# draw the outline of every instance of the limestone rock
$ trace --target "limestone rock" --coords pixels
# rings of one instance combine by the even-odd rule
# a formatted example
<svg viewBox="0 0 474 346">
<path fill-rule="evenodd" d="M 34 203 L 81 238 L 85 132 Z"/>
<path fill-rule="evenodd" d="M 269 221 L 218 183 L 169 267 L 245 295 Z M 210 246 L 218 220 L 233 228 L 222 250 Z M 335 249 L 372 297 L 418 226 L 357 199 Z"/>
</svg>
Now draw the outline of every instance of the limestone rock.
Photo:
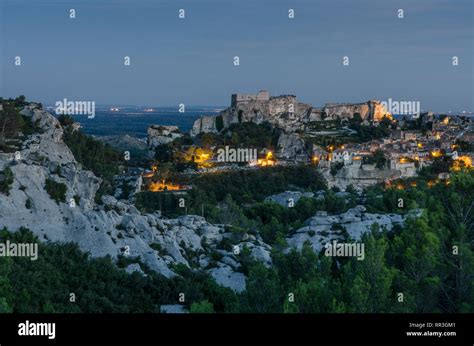
<svg viewBox="0 0 474 346">
<path fill-rule="evenodd" d="M 152 149 L 158 146 L 169 143 L 183 136 L 179 131 L 179 127 L 175 126 L 151 125 L 147 131 L 147 141 L 148 147 Z"/>
</svg>

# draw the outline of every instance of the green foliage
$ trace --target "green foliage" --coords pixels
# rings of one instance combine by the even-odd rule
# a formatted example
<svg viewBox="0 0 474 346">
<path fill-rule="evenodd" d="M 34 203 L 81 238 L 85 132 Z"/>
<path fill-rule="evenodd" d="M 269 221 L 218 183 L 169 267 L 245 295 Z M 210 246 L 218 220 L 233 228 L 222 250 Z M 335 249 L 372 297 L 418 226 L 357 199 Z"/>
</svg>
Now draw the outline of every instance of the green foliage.
<svg viewBox="0 0 474 346">
<path fill-rule="evenodd" d="M 256 263 L 250 270 L 247 282 L 247 288 L 244 300 L 244 311 L 260 313 L 269 313 L 282 312 L 283 293 L 281 290 L 281 285 L 276 271 L 266 268 L 260 263 Z"/>
<path fill-rule="evenodd" d="M 313 167 L 305 166 L 295 166 L 285 167 L 279 166 L 277 167 L 268 167 L 256 170 L 244 170 L 202 175 L 194 181 L 194 186 L 205 191 L 207 195 L 211 195 L 215 196 L 216 201 L 222 201 L 229 193 L 233 200 L 240 204 L 258 201 L 269 195 L 285 191 L 290 185 L 299 188 L 313 190 L 325 189 L 324 179 L 320 175 Z"/>
<path fill-rule="evenodd" d="M 350 120 L 350 128 L 358 132 L 356 136 L 359 142 L 365 142 L 389 136 L 391 131 L 390 128 L 390 122 L 386 120 L 379 122 L 378 126 L 369 125 L 365 125 L 357 119 L 354 118 Z"/>
<path fill-rule="evenodd" d="M 163 304 L 178 304 L 178 292 L 184 292 L 188 303 L 200 312 L 209 311 L 211 306 L 215 312 L 239 312 L 238 298 L 230 289 L 219 286 L 206 274 L 192 272 L 187 269 L 180 272 L 181 276 L 169 280 L 141 265 L 148 272 L 146 277 L 138 273 L 128 274 L 116 266 L 109 257 L 91 259 L 89 255 L 80 251 L 76 245 L 55 243 L 40 243 L 32 233 L 25 229 L 12 233 L 3 228 L 0 232 L 0 242 L 4 242 L 8 239 L 12 242 L 39 243 L 38 253 L 42 255 L 35 261 L 19 257 L 8 258 L 0 257 L 0 311 L 19 313 L 43 313 L 47 312 L 60 313 L 156 313 L 160 311 L 159 306 Z M 71 303 L 69 299 L 71 291 L 76 294 L 76 303 Z"/>
<path fill-rule="evenodd" d="M 65 128 L 64 141 L 73 153 L 77 161 L 82 164 L 84 168 L 93 171 L 95 175 L 110 181 L 112 177 L 120 172 L 120 168 L 124 163 L 122 154 L 114 149 L 109 145 L 97 140 L 90 136 L 86 135 L 79 131 L 73 131 L 70 126 L 72 119 L 67 116 L 62 116 L 59 118 Z"/>
<path fill-rule="evenodd" d="M 256 148 L 260 149 L 267 148 L 267 149 L 276 147 L 279 135 L 279 131 L 275 129 L 268 123 L 258 124 L 250 122 L 246 122 L 241 124 L 233 124 L 226 129 L 223 134 L 218 140 L 218 144 L 248 148 Z"/>
<path fill-rule="evenodd" d="M 14 177 L 13 173 L 10 167 L 6 167 L 3 171 L 0 171 L 0 192 L 4 194 L 9 195 L 9 194 Z"/>
<path fill-rule="evenodd" d="M 386 164 L 387 160 L 382 150 L 377 150 L 373 155 L 364 157 L 364 163 L 367 164 L 375 164 L 376 168 L 383 169 Z"/>
<path fill-rule="evenodd" d="M 219 131 L 220 132 L 224 127 L 223 117 L 219 115 L 220 116 L 217 116 L 215 120 L 216 124 L 215 123 L 217 131 Z"/>
<path fill-rule="evenodd" d="M 59 183 L 54 181 L 54 180 L 47 178 L 45 181 L 45 189 L 48 193 L 50 197 L 58 203 L 66 201 L 66 197 L 67 187 L 64 183 Z"/>
<path fill-rule="evenodd" d="M 190 307 L 190 313 L 213 313 L 214 311 L 212 303 L 211 304 L 208 300 L 204 300 L 202 301 L 193 303 Z"/>
</svg>

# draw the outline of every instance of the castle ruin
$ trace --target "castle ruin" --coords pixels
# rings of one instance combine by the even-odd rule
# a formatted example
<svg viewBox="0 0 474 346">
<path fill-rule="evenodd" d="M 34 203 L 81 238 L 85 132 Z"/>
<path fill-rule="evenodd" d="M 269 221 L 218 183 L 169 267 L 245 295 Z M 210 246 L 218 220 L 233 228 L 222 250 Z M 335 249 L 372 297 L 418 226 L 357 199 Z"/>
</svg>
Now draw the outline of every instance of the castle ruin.
<svg viewBox="0 0 474 346">
<path fill-rule="evenodd" d="M 266 90 L 261 90 L 256 94 L 232 94 L 231 99 L 231 107 L 235 108 L 236 107 L 238 103 L 253 101 L 268 101 L 270 100 L 270 96 L 268 91 Z"/>
</svg>

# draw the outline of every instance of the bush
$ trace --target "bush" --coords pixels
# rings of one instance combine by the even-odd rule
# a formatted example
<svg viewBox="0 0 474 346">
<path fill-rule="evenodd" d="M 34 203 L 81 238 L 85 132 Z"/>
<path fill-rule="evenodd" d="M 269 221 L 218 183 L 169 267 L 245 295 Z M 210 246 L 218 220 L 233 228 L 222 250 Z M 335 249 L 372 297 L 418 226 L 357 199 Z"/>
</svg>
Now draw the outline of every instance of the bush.
<svg viewBox="0 0 474 346">
<path fill-rule="evenodd" d="M 56 203 L 64 202 L 66 201 L 66 197 L 67 187 L 64 183 L 58 183 L 51 179 L 47 178 L 45 182 L 45 189 L 48 193 L 52 199 L 56 201 Z"/>
<path fill-rule="evenodd" d="M 215 121 L 216 123 L 216 129 L 220 132 L 224 127 L 223 117 L 221 116 L 217 116 Z"/>
<path fill-rule="evenodd" d="M 213 304 L 208 301 L 208 300 L 204 300 L 196 303 L 192 303 L 192 304 L 190 307 L 190 313 L 214 313 Z"/>
<path fill-rule="evenodd" d="M 11 189 L 11 185 L 13 182 L 13 178 L 14 178 L 12 170 L 8 167 L 7 167 L 2 171 L 0 173 L 0 192 L 5 193 L 3 194 L 9 195 L 10 189 Z"/>
</svg>

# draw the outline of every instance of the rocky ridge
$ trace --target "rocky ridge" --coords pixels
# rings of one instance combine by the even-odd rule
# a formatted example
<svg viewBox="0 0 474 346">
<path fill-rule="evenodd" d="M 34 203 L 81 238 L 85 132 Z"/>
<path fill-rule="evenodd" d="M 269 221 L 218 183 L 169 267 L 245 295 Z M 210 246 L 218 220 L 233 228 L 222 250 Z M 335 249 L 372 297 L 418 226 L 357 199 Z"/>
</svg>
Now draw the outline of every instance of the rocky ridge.
<svg viewBox="0 0 474 346">
<path fill-rule="evenodd" d="M 0 226 L 14 231 L 22 227 L 30 228 L 42 241 L 46 240 L 77 243 L 82 250 L 90 252 L 93 257 L 100 257 L 110 255 L 113 259 L 120 255 L 139 258 L 147 266 L 167 277 L 174 276 L 173 265 L 180 263 L 192 268 L 204 270 L 210 273 L 218 283 L 238 291 L 245 289 L 245 276 L 238 271 L 240 267 L 239 258 L 232 250 L 218 249 L 223 239 L 232 239 L 234 245 L 241 250 L 245 246 L 250 247 L 256 259 L 270 261 L 269 248 L 259 237 L 243 235 L 240 239 L 222 225 L 212 225 L 200 216 L 187 215 L 174 219 L 163 218 L 160 213 L 142 214 L 128 201 L 117 199 L 111 196 L 102 196 L 102 206 L 95 203 L 94 198 L 102 180 L 89 171 L 83 170 L 63 140 L 63 128 L 55 117 L 42 110 L 25 108 L 22 112 L 41 128 L 40 133 L 35 133 L 26 139 L 17 153 L 0 153 L 0 171 L 9 166 L 13 173 L 14 180 L 8 195 L 0 194 Z M 52 199 L 45 189 L 45 183 L 47 179 L 66 186 L 66 201 L 59 203 Z M 211 258 L 211 253 L 218 251 L 222 259 L 217 261 Z"/>
<path fill-rule="evenodd" d="M 196 270 L 206 271 L 220 284 L 239 292 L 245 290 L 245 275 L 241 272 L 240 254 L 244 247 L 248 248 L 252 257 L 268 266 L 272 264 L 271 247 L 263 242 L 258 233 L 241 233 L 223 225 L 212 225 L 201 216 L 186 215 L 173 219 L 164 218 L 159 212 L 143 214 L 128 201 L 109 196 L 102 196 L 102 204 L 95 203 L 95 196 L 102 180 L 91 172 L 83 169 L 63 140 L 64 131 L 58 120 L 48 112 L 28 107 L 21 112 L 40 127 L 41 131 L 25 138 L 18 153 L 0 153 L 0 171 L 8 167 L 12 170 L 14 178 L 9 194 L 0 194 L 0 226 L 13 231 L 25 226 L 30 229 L 43 241 L 73 242 L 96 258 L 109 255 L 114 259 L 121 255 L 141 260 L 131 265 L 125 269 L 130 272 L 143 272 L 140 262 L 167 277 L 175 276 L 174 265 L 181 264 Z M 329 215 L 320 213 L 306 221 L 306 226 L 297 230 L 287 240 L 289 248 L 300 249 L 305 241 L 309 241 L 315 251 L 320 251 L 322 243 L 338 236 L 337 232 L 333 232 L 331 224 L 341 223 L 353 239 L 360 239 L 360 235 L 376 223 L 390 230 L 394 224 L 404 222 L 400 215 L 382 215 L 365 213 L 364 207 L 360 206 L 341 215 Z M 66 186 L 66 197 L 64 202 L 53 200 L 44 187 L 47 179 Z M 284 203 L 290 195 L 296 200 L 302 196 L 313 198 L 311 194 L 294 193 L 290 191 L 280 195 L 268 197 L 271 202 Z"/>
</svg>

